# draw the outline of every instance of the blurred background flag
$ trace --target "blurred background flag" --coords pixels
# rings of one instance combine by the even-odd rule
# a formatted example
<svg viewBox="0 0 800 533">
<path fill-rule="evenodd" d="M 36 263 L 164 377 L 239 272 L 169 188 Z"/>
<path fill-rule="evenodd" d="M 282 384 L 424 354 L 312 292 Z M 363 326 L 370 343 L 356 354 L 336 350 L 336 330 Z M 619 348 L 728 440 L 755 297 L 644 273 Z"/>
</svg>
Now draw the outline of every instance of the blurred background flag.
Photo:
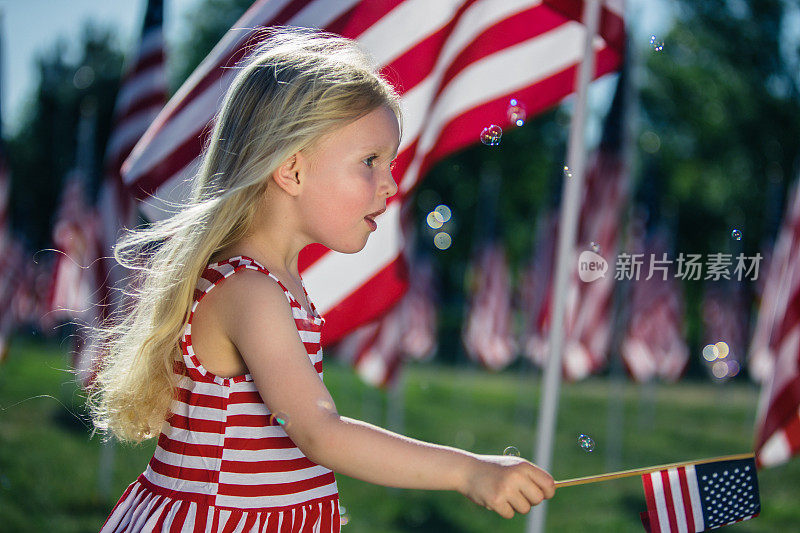
<svg viewBox="0 0 800 533">
<path fill-rule="evenodd" d="M 387 212 L 380 217 L 378 233 L 359 254 L 337 254 L 315 244 L 300 254 L 299 267 L 327 322 L 322 344 L 332 344 L 354 328 L 384 314 L 400 298 L 408 286 L 401 253 L 405 245 L 400 228 L 400 206 L 433 164 L 455 151 L 478 141 L 481 130 L 490 124 L 508 125 L 507 108 L 510 97 L 518 100 L 532 116 L 553 105 L 574 90 L 575 68 L 581 58 L 584 30 L 579 21 L 582 2 L 523 0 L 466 0 L 367 2 L 353 1 L 256 1 L 182 86 L 137 145 L 122 170 L 126 186 L 142 203 L 142 209 L 150 220 L 167 216 L 170 203 L 187 199 L 189 178 L 196 171 L 200 154 L 221 97 L 235 74 L 233 67 L 264 36 L 253 29 L 261 26 L 284 25 L 322 28 L 357 40 L 369 51 L 402 96 L 405 114 L 404 131 L 395 173 L 401 192 L 391 199 Z M 610 1 L 603 9 L 599 37 L 596 42 L 597 67 L 594 78 L 616 69 L 622 56 L 623 28 L 621 1 Z"/>
<path fill-rule="evenodd" d="M 80 162 L 75 174 L 69 181 L 62 200 L 62 205 L 54 234 L 55 245 L 66 254 L 58 258 L 52 293 L 51 308 L 56 319 L 59 315 L 78 318 L 93 326 L 101 324 L 119 305 L 123 288 L 122 270 L 114 265 L 113 247 L 123 227 L 132 227 L 136 222 L 135 200 L 123 186 L 120 171 L 122 163 L 163 106 L 167 98 L 163 37 L 163 0 L 148 0 L 141 37 L 121 81 L 115 105 L 112 128 L 106 147 L 102 180 L 96 207 L 90 207 L 85 190 L 88 177 L 91 173 L 94 115 L 90 113 L 82 118 L 83 128 L 89 132 L 81 136 L 78 149 Z M 83 385 L 87 386 L 93 381 L 95 370 L 102 356 L 95 346 L 86 344 L 83 331 L 77 331 L 73 362 Z"/>
<path fill-rule="evenodd" d="M 800 200 L 800 193 L 796 181 L 780 235 L 773 254 L 765 289 L 765 296 L 771 287 L 775 288 L 770 301 L 762 301 L 758 319 L 759 327 L 763 321 L 768 325 L 764 326 L 770 333 L 768 346 L 769 350 L 769 373 L 762 387 L 757 424 L 756 447 L 757 461 L 764 466 L 772 466 L 784 463 L 800 452 Z M 751 352 L 753 358 L 758 356 Z"/>
<path fill-rule="evenodd" d="M 472 267 L 473 275 L 471 298 L 463 332 L 463 343 L 469 357 L 486 368 L 495 371 L 503 369 L 513 361 L 517 354 L 516 342 L 512 332 L 511 288 L 505 251 L 500 241 L 486 243 L 479 253 L 476 262 Z"/>
<path fill-rule="evenodd" d="M 670 382 L 679 380 L 688 364 L 689 352 L 684 336 L 683 327 L 684 306 L 681 288 L 675 279 L 673 270 L 667 262 L 658 265 L 667 271 L 654 270 L 651 277 L 648 269 L 631 287 L 631 309 L 625 335 L 621 345 L 621 356 L 633 380 L 639 382 L 645 382 L 657 376 Z M 656 261 L 663 261 L 667 252 L 667 233 L 662 229 L 649 236 L 647 246 L 643 242 L 644 223 L 640 220 L 631 222 L 634 227 L 632 253 L 643 253 L 646 258 L 645 264 L 649 266 L 651 257 Z"/>
<path fill-rule="evenodd" d="M 777 353 L 781 340 L 776 331 L 786 313 L 790 297 L 800 283 L 800 191 L 797 186 L 800 182 L 796 181 L 788 190 L 786 215 L 780 228 L 778 236 L 771 253 L 765 254 L 768 258 L 765 280 L 761 289 L 759 309 L 749 351 L 749 371 L 754 380 L 760 383 L 766 383 L 771 379 Z"/>
</svg>

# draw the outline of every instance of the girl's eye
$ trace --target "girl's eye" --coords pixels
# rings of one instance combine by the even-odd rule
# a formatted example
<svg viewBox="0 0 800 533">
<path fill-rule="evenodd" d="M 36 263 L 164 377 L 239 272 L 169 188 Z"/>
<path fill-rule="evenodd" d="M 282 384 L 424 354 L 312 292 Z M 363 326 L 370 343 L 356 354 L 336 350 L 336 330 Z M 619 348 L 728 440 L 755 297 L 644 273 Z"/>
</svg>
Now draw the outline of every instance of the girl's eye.
<svg viewBox="0 0 800 533">
<path fill-rule="evenodd" d="M 372 162 L 379 156 L 370 156 L 364 160 L 365 163 L 368 168 L 372 168 L 373 166 Z"/>
</svg>

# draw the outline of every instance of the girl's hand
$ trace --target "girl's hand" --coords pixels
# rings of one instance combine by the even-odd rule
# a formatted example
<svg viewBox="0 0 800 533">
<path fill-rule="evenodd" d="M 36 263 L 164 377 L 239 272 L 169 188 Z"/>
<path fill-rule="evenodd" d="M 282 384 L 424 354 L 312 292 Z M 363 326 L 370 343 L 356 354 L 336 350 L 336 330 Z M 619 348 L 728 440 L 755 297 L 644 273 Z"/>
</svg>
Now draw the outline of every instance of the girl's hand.
<svg viewBox="0 0 800 533">
<path fill-rule="evenodd" d="M 505 518 L 513 518 L 515 511 L 526 515 L 533 506 L 539 504 L 542 500 L 551 498 L 555 491 L 554 480 L 547 472 L 526 460 L 515 456 L 493 455 L 475 455 L 475 461 L 471 462 L 459 492 L 477 504 L 496 512 Z"/>
</svg>

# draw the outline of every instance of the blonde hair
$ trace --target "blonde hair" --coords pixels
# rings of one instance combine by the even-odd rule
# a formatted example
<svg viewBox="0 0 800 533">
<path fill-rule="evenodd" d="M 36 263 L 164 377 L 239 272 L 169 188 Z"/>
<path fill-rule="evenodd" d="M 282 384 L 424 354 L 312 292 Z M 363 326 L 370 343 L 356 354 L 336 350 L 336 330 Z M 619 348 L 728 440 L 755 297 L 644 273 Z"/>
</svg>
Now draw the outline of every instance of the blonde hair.
<svg viewBox="0 0 800 533">
<path fill-rule="evenodd" d="M 157 435 L 173 400 L 178 379 L 173 366 L 182 359 L 178 343 L 188 317 L 196 282 L 213 254 L 246 236 L 271 174 L 295 152 L 311 148 L 322 136 L 363 116 L 383 105 L 390 107 L 401 122 L 398 93 L 378 74 L 374 61 L 355 41 L 317 30 L 305 28 L 274 27 L 262 30 L 267 35 L 240 68 L 225 96 L 187 204 L 173 216 L 138 230 L 130 230 L 114 247 L 115 260 L 131 270 L 128 304 L 121 307 L 108 322 L 92 333 L 105 355 L 87 401 L 95 427 L 123 441 L 139 442 Z"/>
</svg>

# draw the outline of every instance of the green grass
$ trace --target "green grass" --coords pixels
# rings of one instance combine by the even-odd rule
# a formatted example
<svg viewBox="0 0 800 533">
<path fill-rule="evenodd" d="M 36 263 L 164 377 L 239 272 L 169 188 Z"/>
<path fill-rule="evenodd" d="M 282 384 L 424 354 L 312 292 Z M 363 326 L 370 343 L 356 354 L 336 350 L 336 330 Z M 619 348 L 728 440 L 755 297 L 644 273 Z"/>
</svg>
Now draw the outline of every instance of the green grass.
<svg viewBox="0 0 800 533">
<path fill-rule="evenodd" d="M 136 447 L 116 446 L 111 497 L 102 499 L 97 488 L 100 439 L 89 439 L 88 422 L 81 410 L 81 399 L 67 371 L 68 359 L 63 348 L 16 339 L 6 364 L 0 367 L 0 530 L 12 532 L 96 532 L 127 485 L 145 468 L 156 442 Z M 517 446 L 524 456 L 531 457 L 538 413 L 539 375 L 510 372 L 495 374 L 423 364 L 410 364 L 404 379 L 405 408 L 402 432 L 412 437 L 496 455 L 509 445 Z M 643 389 L 628 383 L 622 385 L 621 423 L 614 428 L 622 446 L 617 466 L 622 469 L 749 451 L 751 444 L 758 390 L 747 382 L 719 386 L 708 383 L 687 383 Z M 453 492 L 403 490 L 378 487 L 337 474 L 341 500 L 350 517 L 349 532 L 523 532 L 527 517 L 504 520 Z M 608 379 L 591 379 L 578 384 L 563 384 L 552 472 L 556 480 L 607 472 L 609 393 L 616 389 Z M 642 532 L 637 513 L 646 509 L 640 481 L 638 477 L 560 489 L 547 510 L 548 531 Z M 800 460 L 759 473 L 763 514 L 755 520 L 733 526 L 733 532 L 793 531 L 800 522 Z M 328 360 L 324 377 L 341 413 L 386 427 L 387 395 L 363 385 L 349 369 Z M 597 444 L 590 454 L 577 446 L 577 434 L 590 434 Z"/>
</svg>

